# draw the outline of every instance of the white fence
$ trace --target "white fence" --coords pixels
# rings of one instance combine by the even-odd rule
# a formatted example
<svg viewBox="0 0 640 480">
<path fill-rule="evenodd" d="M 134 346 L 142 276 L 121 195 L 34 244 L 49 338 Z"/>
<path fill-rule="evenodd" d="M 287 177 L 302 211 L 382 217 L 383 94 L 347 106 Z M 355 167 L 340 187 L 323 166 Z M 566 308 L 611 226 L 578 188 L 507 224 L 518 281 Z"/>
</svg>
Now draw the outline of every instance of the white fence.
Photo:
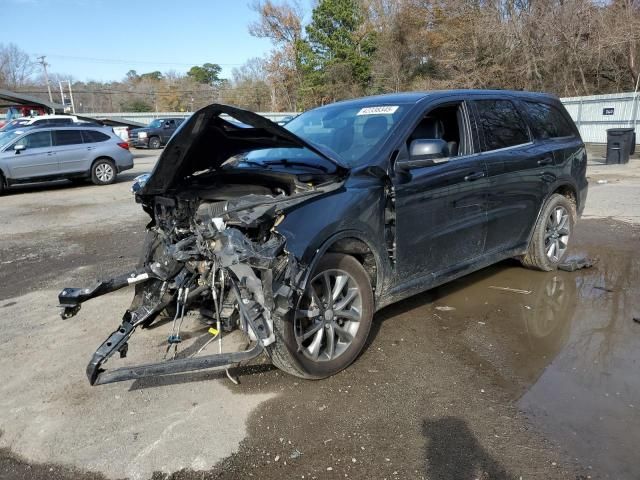
<svg viewBox="0 0 640 480">
<path fill-rule="evenodd" d="M 610 128 L 632 127 L 638 130 L 638 100 L 633 92 L 579 97 L 561 98 L 562 102 L 578 127 L 585 143 L 606 143 L 606 130 Z M 640 135 L 636 135 L 637 141 L 640 141 Z"/>
</svg>

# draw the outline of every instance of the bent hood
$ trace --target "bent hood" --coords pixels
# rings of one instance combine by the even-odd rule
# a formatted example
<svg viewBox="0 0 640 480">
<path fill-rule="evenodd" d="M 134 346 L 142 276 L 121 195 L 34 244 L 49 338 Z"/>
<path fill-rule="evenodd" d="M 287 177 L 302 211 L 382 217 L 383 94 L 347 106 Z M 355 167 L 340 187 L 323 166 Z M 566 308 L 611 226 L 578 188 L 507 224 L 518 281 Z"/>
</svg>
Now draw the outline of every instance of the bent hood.
<svg viewBox="0 0 640 480">
<path fill-rule="evenodd" d="M 141 195 L 150 195 L 163 194 L 170 190 L 186 177 L 196 172 L 208 169 L 216 169 L 232 156 L 255 149 L 264 148 L 305 148 L 328 160 L 335 165 L 337 170 L 345 171 L 349 170 L 339 162 L 331 152 L 325 151 L 322 147 L 311 144 L 273 122 L 253 112 L 221 104 L 212 104 L 196 112 L 178 128 L 160 156 L 151 176 L 141 191 Z M 226 114 L 233 119 L 222 118 Z"/>
</svg>

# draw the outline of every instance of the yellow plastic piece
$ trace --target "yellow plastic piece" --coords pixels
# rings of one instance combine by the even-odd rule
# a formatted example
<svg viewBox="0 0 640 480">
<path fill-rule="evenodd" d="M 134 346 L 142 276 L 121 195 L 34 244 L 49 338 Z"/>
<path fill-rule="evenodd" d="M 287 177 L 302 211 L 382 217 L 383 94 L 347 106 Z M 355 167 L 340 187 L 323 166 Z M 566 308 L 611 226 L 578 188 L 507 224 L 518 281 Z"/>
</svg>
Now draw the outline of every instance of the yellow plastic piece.
<svg viewBox="0 0 640 480">
<path fill-rule="evenodd" d="M 219 332 L 218 330 L 212 327 L 210 328 L 209 328 L 208 332 L 212 335 L 214 336 L 218 334 Z"/>
</svg>

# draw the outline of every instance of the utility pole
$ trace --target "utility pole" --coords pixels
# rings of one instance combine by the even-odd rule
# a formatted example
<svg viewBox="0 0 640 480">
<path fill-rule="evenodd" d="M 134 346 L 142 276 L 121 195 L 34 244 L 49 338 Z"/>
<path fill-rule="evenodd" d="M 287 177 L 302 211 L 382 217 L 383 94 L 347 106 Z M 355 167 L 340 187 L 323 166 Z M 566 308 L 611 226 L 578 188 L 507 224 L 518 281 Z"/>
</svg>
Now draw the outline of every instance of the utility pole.
<svg viewBox="0 0 640 480">
<path fill-rule="evenodd" d="M 47 69 L 48 64 L 45 61 L 46 56 L 42 55 L 44 56 L 37 57 L 40 61 L 39 63 L 42 65 L 44 72 L 48 93 L 50 102 L 53 103 L 53 100 L 49 81 Z"/>
<path fill-rule="evenodd" d="M 64 108 L 65 107 L 66 109 L 65 104 L 65 100 L 64 93 L 61 80 L 60 82 L 59 80 L 60 93 L 61 95 L 61 102 Z"/>
<path fill-rule="evenodd" d="M 70 80 L 67 80 L 69 91 L 70 98 L 72 110 L 73 115 L 74 114 L 76 113 L 72 90 Z"/>
</svg>

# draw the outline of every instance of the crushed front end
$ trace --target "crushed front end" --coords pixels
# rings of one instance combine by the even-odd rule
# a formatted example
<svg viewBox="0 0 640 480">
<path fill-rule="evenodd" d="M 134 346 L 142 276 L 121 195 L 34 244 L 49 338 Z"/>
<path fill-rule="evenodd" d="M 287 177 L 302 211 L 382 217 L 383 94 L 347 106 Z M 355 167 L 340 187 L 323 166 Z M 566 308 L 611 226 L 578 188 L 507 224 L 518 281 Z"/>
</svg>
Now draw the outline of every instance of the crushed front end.
<svg viewBox="0 0 640 480">
<path fill-rule="evenodd" d="M 312 148 L 258 115 L 228 107 L 214 105 L 200 111 L 184 124 L 167 146 L 147 183 L 136 192 L 136 200 L 151 217 L 141 259 L 136 269 L 88 288 L 66 288 L 58 295 L 63 319 L 77 315 L 83 301 L 135 284 L 135 294 L 130 308 L 124 313 L 121 324 L 97 349 L 87 367 L 87 377 L 92 385 L 231 365 L 257 357 L 275 340 L 274 316 L 285 317 L 294 307 L 303 285 L 306 268 L 286 249 L 286 238 L 276 229 L 289 208 L 337 188 L 339 184 L 323 174 L 318 176 L 306 174 L 301 177 L 257 168 L 225 168 L 220 166 L 226 161 L 254 148 Z M 204 355 L 176 355 L 183 338 L 181 330 L 185 315 L 190 310 L 197 310 L 219 340 L 225 332 L 240 330 L 246 334 L 252 347 L 245 351 Z M 117 351 L 122 358 L 127 355 L 130 338 L 138 328 L 144 328 L 167 316 L 171 318 L 164 359 L 158 363 L 126 367 L 106 372 L 104 365 Z M 224 113 L 233 114 L 251 127 L 241 128 L 221 118 Z"/>
</svg>

